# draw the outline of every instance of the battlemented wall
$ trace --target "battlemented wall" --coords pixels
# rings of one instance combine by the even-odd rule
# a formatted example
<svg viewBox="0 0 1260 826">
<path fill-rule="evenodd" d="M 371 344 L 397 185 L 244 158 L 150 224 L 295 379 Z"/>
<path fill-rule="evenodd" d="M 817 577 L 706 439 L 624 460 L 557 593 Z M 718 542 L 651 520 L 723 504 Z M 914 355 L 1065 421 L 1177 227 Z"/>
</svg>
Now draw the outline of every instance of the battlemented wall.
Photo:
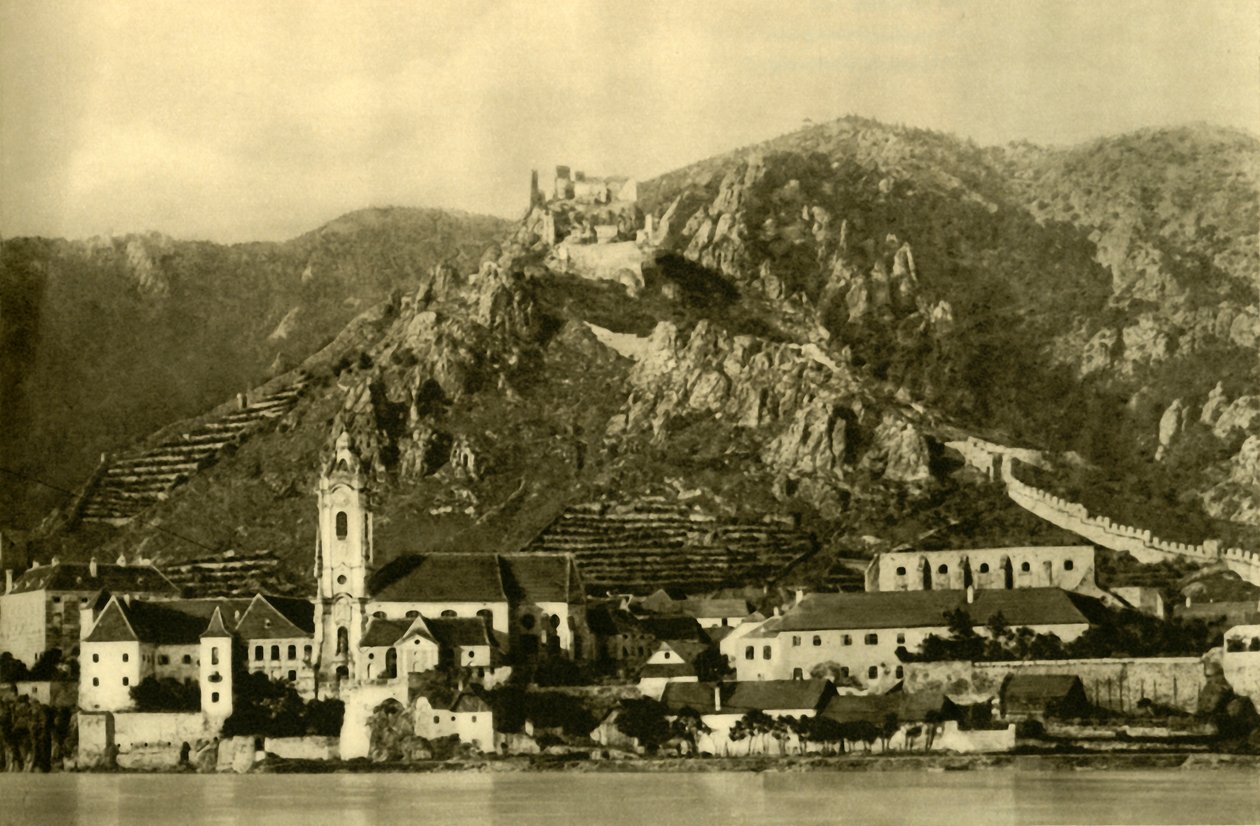
<svg viewBox="0 0 1260 826">
<path fill-rule="evenodd" d="M 1087 545 L 1072 546 L 1040 546 L 877 553 L 866 569 L 865 591 L 959 590 L 971 585 L 978 589 L 1037 588 L 1055 587 L 1075 591 L 1095 591 L 1093 546 Z"/>
<path fill-rule="evenodd" d="M 1206 563 L 1221 561 L 1248 582 L 1260 585 L 1260 553 L 1239 548 L 1220 548 L 1219 540 L 1208 540 L 1200 545 L 1167 541 L 1151 535 L 1151 531 L 1117 523 L 1106 517 L 1090 514 L 1085 505 L 1068 501 L 1017 478 L 1017 465 L 1031 457 L 1019 455 L 1020 451 L 970 437 L 966 440 L 947 443 L 961 454 L 967 464 L 994 478 L 994 473 L 1005 484 L 1008 496 L 1017 504 L 1045 521 L 1083 537 L 1098 545 L 1112 550 L 1128 552 L 1141 562 L 1148 563 L 1187 558 Z"/>
<path fill-rule="evenodd" d="M 1040 674 L 1066 674 L 1081 677 L 1089 702 L 1100 707 L 1120 712 L 1134 712 L 1142 699 L 1188 712 L 1195 712 L 1200 693 L 1206 682 L 1203 662 L 1198 657 L 1158 657 L 984 662 L 950 661 L 905 664 L 905 685 L 906 692 L 943 691 L 951 695 L 997 696 L 1006 677 L 1017 673 Z"/>
</svg>

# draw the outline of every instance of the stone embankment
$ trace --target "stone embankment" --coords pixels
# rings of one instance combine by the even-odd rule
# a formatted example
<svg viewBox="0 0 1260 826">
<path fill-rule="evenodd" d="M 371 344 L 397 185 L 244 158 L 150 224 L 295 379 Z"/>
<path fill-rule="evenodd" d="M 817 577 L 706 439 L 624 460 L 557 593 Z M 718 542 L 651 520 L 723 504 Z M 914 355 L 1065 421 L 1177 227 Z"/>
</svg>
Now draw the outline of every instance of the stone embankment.
<svg viewBox="0 0 1260 826">
<path fill-rule="evenodd" d="M 662 587 L 682 585 L 692 588 L 713 588 L 747 581 L 774 580 L 817 549 L 812 536 L 789 525 L 776 522 L 740 522 L 724 519 L 662 497 L 648 496 L 629 504 L 587 503 L 569 508 L 526 549 L 532 551 L 574 553 L 587 585 L 643 591 Z"/>
<path fill-rule="evenodd" d="M 271 421 L 282 417 L 295 406 L 310 378 L 305 373 L 299 373 L 289 382 L 251 401 L 241 395 L 235 409 L 222 411 L 157 444 L 113 456 L 106 455 L 76 503 L 73 516 L 81 521 L 117 525 L 125 524 L 147 508 L 167 497 L 172 489 L 186 481 L 198 471 L 214 463 L 228 445 L 239 443 Z"/>
<path fill-rule="evenodd" d="M 1199 544 L 1172 542 L 1153 536 L 1149 530 L 1117 523 L 1104 516 L 1091 514 L 1083 504 L 1068 501 L 1019 479 L 1016 472 L 1020 462 L 1033 464 L 1035 454 L 970 437 L 947 445 L 960 453 L 967 464 L 1004 483 L 1009 498 L 1021 507 L 1048 522 L 1080 536 L 1101 547 L 1129 553 L 1141 562 L 1150 563 L 1176 559 L 1189 559 L 1206 564 L 1220 562 L 1252 584 L 1260 584 L 1260 553 L 1240 548 L 1221 548 L 1218 540 L 1211 539 Z"/>
</svg>

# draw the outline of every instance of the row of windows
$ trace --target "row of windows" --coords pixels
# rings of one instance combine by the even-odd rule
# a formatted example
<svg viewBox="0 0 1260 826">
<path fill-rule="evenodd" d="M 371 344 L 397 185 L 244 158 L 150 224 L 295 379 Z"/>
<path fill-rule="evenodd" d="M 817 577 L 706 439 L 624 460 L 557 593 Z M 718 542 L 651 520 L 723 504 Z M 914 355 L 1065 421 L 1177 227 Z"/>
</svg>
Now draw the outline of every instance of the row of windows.
<svg viewBox="0 0 1260 826">
<path fill-rule="evenodd" d="M 988 563 L 980 563 L 978 570 L 980 574 L 990 573 L 990 567 Z M 1063 562 L 1063 569 L 1069 571 L 1074 570 L 1074 561 L 1069 559 Z M 947 574 L 950 567 L 946 564 L 940 564 L 937 569 L 937 574 Z M 1031 571 L 1031 564 L 1026 561 L 1020 564 L 1020 571 L 1026 573 Z M 899 576 L 904 576 L 908 573 L 906 567 L 898 566 L 895 573 Z"/>
<path fill-rule="evenodd" d="M 435 715 L 433 718 L 433 723 L 438 725 L 441 721 L 440 715 Z M 476 723 L 477 721 L 477 715 L 471 715 L 471 722 Z M 457 719 L 455 715 L 451 715 L 451 720 L 453 723 Z"/>
<path fill-rule="evenodd" d="M 879 645 L 878 633 L 869 633 L 864 636 L 864 644 L 869 645 Z M 849 634 L 844 634 L 841 641 L 843 645 L 848 646 L 853 645 L 853 637 Z M 802 637 L 794 634 L 791 639 L 792 646 L 797 647 L 802 646 Z M 812 635 L 812 646 L 819 647 L 823 644 L 821 635 Z M 903 644 L 907 641 L 905 633 L 897 633 L 896 638 L 897 644 Z M 746 650 L 746 659 L 753 659 L 747 653 L 753 649 L 749 646 Z M 764 657 L 769 659 L 769 653 Z M 769 645 L 765 649 L 769 651 Z"/>
<path fill-rule="evenodd" d="M 255 645 L 253 651 L 253 659 L 256 661 L 265 660 L 264 654 L 265 648 L 263 645 Z M 281 659 L 281 646 L 273 644 L 270 648 L 270 660 L 277 661 Z M 297 660 L 297 645 L 288 645 L 286 652 L 286 659 L 291 660 Z M 311 645 L 305 645 L 303 648 L 303 657 L 307 660 L 311 659 L 313 649 Z"/>
<path fill-rule="evenodd" d="M 129 686 L 129 677 L 125 676 L 121 678 L 121 685 L 125 686 Z M 94 677 L 92 680 L 92 684 L 95 688 L 100 686 L 100 678 Z"/>
<path fill-rule="evenodd" d="M 879 675 L 879 666 L 872 665 L 867 670 L 867 678 L 871 680 L 877 679 Z M 803 669 L 798 667 L 793 670 L 793 680 L 799 680 L 804 679 Z M 904 677 L 904 666 L 898 665 L 894 669 L 895 678 L 900 679 Z M 845 677 L 850 676 L 850 668 L 846 666 L 840 668 L 840 676 Z"/>
</svg>

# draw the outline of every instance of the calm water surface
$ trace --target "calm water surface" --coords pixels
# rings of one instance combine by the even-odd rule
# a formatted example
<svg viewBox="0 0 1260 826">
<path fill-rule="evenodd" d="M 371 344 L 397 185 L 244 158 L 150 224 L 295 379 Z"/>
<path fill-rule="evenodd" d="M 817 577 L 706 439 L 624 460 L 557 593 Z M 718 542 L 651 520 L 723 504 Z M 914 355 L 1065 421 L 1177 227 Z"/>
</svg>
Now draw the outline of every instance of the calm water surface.
<svg viewBox="0 0 1260 826">
<path fill-rule="evenodd" d="M 571 823 L 676 824 L 850 823 L 854 824 L 913 823 L 1055 824 L 1060 823 L 1260 823 L 1260 773 L 1242 771 L 1040 772 L 1003 770 L 952 773 L 876 772 L 613 774 L 544 773 L 540 774 L 137 775 L 0 775 L 0 823 L 25 825 L 128 824 L 336 824 L 346 826 L 385 824 L 503 824 L 507 826 Z"/>
</svg>

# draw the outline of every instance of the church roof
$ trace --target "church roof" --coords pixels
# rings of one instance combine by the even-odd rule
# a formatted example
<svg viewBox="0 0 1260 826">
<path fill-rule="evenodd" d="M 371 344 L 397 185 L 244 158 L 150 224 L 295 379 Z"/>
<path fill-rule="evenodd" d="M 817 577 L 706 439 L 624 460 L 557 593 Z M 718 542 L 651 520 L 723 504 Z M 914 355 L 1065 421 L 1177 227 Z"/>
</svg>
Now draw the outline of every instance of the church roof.
<svg viewBox="0 0 1260 826">
<path fill-rule="evenodd" d="M 378 618 L 371 618 L 359 644 L 362 647 L 379 647 L 392 646 L 400 640 L 407 632 L 411 626 L 411 622 L 390 620 Z"/>
<path fill-rule="evenodd" d="M 375 601 L 382 602 L 500 602 L 504 601 L 539 602 L 569 602 L 571 596 L 577 598 L 581 591 L 572 557 L 565 554 L 542 554 L 436 553 L 399 557 L 374 574 L 370 587 Z"/>
<path fill-rule="evenodd" d="M 430 632 L 439 643 L 448 647 L 494 645 L 495 641 L 483 619 L 479 618 L 439 617 L 441 618 L 426 618 L 425 622 Z"/>
</svg>

